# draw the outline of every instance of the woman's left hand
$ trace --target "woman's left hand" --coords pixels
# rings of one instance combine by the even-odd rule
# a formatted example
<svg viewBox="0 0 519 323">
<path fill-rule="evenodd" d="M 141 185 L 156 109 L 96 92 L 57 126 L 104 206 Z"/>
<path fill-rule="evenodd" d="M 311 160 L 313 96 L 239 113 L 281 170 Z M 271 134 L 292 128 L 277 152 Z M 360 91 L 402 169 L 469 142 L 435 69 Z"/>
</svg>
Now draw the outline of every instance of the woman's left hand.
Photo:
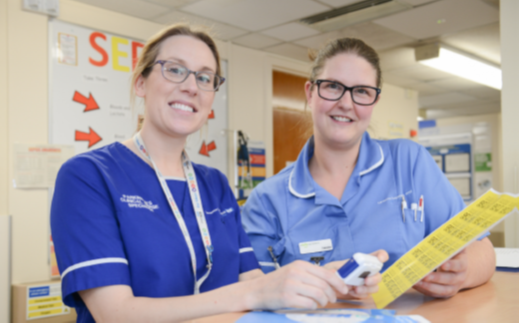
<svg viewBox="0 0 519 323">
<path fill-rule="evenodd" d="M 363 298 L 368 296 L 378 291 L 378 285 L 381 280 L 381 273 L 376 273 L 378 274 L 365 278 L 365 284 L 361 286 L 349 286 L 350 288 L 349 292 L 346 295 L 336 292 L 338 298 Z M 345 261 L 338 261 L 327 263 L 324 267 L 335 271 L 341 268 L 347 260 Z M 386 262 L 389 258 L 387 252 L 383 250 L 379 250 L 370 254 L 375 256 L 382 262 Z"/>
<path fill-rule="evenodd" d="M 468 258 L 466 250 L 465 249 L 439 267 L 436 271 L 429 274 L 414 286 L 414 289 L 426 295 L 438 298 L 446 298 L 454 296 L 463 286 L 467 278 Z"/>
</svg>

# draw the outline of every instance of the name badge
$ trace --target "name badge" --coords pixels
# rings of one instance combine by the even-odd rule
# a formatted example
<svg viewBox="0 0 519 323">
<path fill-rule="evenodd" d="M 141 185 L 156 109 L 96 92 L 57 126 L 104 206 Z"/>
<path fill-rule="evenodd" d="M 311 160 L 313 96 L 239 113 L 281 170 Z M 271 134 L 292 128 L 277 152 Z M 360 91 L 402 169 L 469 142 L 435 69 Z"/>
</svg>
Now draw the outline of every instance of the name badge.
<svg viewBox="0 0 519 323">
<path fill-rule="evenodd" d="M 299 244 L 300 253 L 303 254 L 314 253 L 326 251 L 333 250 L 333 247 L 331 239 L 323 239 L 325 240 L 320 240 L 304 242 L 300 243 Z"/>
</svg>

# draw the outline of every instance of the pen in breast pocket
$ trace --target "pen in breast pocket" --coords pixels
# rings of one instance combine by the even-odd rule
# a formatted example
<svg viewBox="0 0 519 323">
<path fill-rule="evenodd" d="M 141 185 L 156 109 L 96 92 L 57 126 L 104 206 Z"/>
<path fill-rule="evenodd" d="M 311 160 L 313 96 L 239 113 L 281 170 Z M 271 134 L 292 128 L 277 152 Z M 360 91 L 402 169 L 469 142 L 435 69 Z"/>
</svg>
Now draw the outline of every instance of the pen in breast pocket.
<svg viewBox="0 0 519 323">
<path fill-rule="evenodd" d="M 416 203 L 412 203 L 411 206 L 411 208 L 414 212 L 414 220 L 416 223 L 417 219 L 417 213 L 418 205 Z"/>
<path fill-rule="evenodd" d="M 273 252 L 273 250 L 272 246 L 270 246 L 267 248 L 269 252 L 274 263 L 275 269 L 279 269 L 280 267 L 280 266 Z"/>
<path fill-rule="evenodd" d="M 402 196 L 402 201 L 401 205 L 403 221 L 405 224 L 405 209 L 407 209 L 407 203 L 405 199 L 405 196 Z"/>
<path fill-rule="evenodd" d="M 421 212 L 421 220 L 419 221 L 423 222 L 424 218 L 424 201 L 423 194 L 420 198 L 419 203 L 419 209 Z"/>
</svg>

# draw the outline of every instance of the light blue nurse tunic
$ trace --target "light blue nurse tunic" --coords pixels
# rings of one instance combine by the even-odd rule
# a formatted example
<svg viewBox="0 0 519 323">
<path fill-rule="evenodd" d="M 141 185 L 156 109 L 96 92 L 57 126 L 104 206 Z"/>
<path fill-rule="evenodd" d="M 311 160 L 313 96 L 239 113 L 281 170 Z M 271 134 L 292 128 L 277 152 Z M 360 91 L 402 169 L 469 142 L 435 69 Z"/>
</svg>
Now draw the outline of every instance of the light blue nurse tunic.
<svg viewBox="0 0 519 323">
<path fill-rule="evenodd" d="M 457 190 L 452 186 L 423 146 L 406 139 L 386 140 L 373 140 L 367 132 L 363 135 L 357 163 L 344 191 L 340 201 L 316 183 L 309 172 L 308 164 L 314 152 L 313 137 L 307 142 L 300 154 L 297 161 L 255 188 L 242 209 L 242 221 L 263 271 L 270 272 L 275 268 L 273 258 L 267 248 L 272 247 L 273 255 L 281 266 L 298 259 L 310 261 L 314 257 L 323 257 L 321 264 L 349 258 L 356 252 L 368 253 L 381 249 L 388 251 L 389 259 L 384 265 L 383 271 L 429 234 L 464 208 L 465 204 Z M 312 250 L 303 244 L 309 242 L 321 250 Z M 423 196 L 423 213 L 418 207 Z M 417 205 L 416 214 L 412 204 Z"/>
</svg>

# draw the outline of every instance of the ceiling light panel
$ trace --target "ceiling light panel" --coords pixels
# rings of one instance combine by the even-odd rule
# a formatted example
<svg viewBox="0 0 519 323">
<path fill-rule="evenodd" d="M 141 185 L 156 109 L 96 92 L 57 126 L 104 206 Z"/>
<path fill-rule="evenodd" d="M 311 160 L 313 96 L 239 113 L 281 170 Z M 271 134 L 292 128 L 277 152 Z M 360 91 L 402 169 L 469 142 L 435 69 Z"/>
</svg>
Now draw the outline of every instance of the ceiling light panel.
<svg viewBox="0 0 519 323">
<path fill-rule="evenodd" d="M 149 19 L 162 14 L 170 10 L 169 8 L 155 4 L 142 1 L 138 0 L 76 0 L 76 1 L 113 11 L 132 16 L 145 19 Z"/>
<path fill-rule="evenodd" d="M 442 47 L 439 50 L 439 56 L 428 59 L 420 60 L 419 63 L 472 81 L 489 86 L 496 89 L 501 89 L 502 85 L 502 74 L 500 68 L 490 65 L 475 59 L 450 50 Z"/>
<path fill-rule="evenodd" d="M 325 11 L 329 10 L 329 7 L 310 0 L 215 0 L 202 0 L 181 8 L 184 11 L 252 31 L 257 31 L 290 22 L 294 20 Z"/>
<path fill-rule="evenodd" d="M 199 25 L 210 28 L 211 35 L 218 39 L 223 40 L 228 40 L 248 33 L 248 31 L 238 28 L 203 18 L 187 14 L 182 12 L 176 11 L 172 11 L 153 19 L 155 22 L 167 25 L 177 23 L 188 23 L 192 25 Z"/>
<path fill-rule="evenodd" d="M 492 23 L 499 21 L 499 13 L 497 9 L 490 5 L 478 0 L 442 0 L 383 18 L 374 20 L 375 23 L 403 34 L 418 39 L 423 39 L 438 36 Z"/>
<path fill-rule="evenodd" d="M 279 44 L 281 41 L 277 39 L 264 35 L 257 33 L 250 34 L 233 39 L 232 42 L 248 47 L 257 49 L 261 49 L 266 47 L 270 47 L 274 45 Z"/>
<path fill-rule="evenodd" d="M 260 32 L 263 34 L 280 39 L 286 41 L 292 41 L 298 39 L 307 37 L 319 34 L 319 32 L 311 28 L 301 24 L 297 23 L 291 23 L 273 28 Z"/>
</svg>

